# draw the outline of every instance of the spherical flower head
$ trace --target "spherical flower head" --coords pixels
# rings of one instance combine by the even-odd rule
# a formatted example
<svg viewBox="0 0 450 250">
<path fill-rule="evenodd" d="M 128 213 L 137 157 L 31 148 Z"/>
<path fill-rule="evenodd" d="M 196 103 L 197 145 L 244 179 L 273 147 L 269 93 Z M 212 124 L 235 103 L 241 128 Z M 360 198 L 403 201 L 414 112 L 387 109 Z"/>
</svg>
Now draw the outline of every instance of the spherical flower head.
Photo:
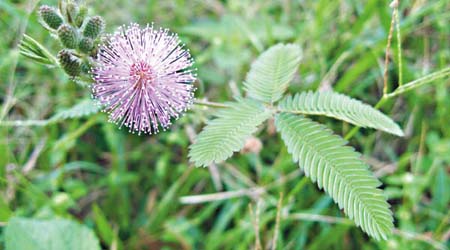
<svg viewBox="0 0 450 250">
<path fill-rule="evenodd" d="M 124 26 L 108 38 L 106 43 L 100 46 L 92 72 L 95 83 L 92 86 L 93 97 L 104 107 L 103 111 L 109 113 L 109 120 L 117 124 L 121 127 L 124 125 L 129 128 L 131 132 L 154 134 L 159 132 L 160 127 L 165 131 L 171 124 L 171 120 L 176 119 L 189 108 L 193 101 L 195 74 L 192 68 L 193 61 L 188 50 L 184 49 L 177 35 L 170 32 L 166 29 L 155 29 L 153 25 L 142 28 L 135 23 L 127 27 Z"/>
</svg>

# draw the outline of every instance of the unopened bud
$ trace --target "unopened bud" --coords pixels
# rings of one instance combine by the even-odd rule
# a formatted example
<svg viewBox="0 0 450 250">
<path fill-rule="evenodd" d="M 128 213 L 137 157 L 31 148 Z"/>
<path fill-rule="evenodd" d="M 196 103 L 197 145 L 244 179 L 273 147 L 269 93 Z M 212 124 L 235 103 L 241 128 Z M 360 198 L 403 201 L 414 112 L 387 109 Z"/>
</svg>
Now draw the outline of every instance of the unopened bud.
<svg viewBox="0 0 450 250">
<path fill-rule="evenodd" d="M 251 138 L 246 139 L 244 146 L 242 150 L 243 153 L 253 153 L 257 154 L 261 151 L 262 147 L 262 143 L 261 142 L 258 138 L 254 137 L 249 137 Z"/>
<path fill-rule="evenodd" d="M 66 8 L 66 13 L 67 19 L 69 23 L 74 23 L 77 15 L 78 15 L 79 9 L 77 4 L 71 1 L 67 3 Z"/>
<path fill-rule="evenodd" d="M 77 27 L 81 27 L 82 26 L 87 15 L 88 11 L 87 7 L 83 5 L 83 6 L 80 7 L 78 14 L 75 19 L 75 24 Z"/>
<path fill-rule="evenodd" d="M 92 51 L 94 47 L 94 43 L 92 39 L 88 37 L 85 37 L 81 39 L 78 46 L 79 50 L 87 54 L 90 54 Z"/>
<path fill-rule="evenodd" d="M 83 61 L 81 65 L 81 71 L 86 74 L 89 74 L 91 70 L 91 64 L 87 61 Z"/>
<path fill-rule="evenodd" d="M 63 19 L 62 18 L 54 8 L 46 5 L 42 5 L 39 10 L 39 15 L 46 25 L 47 24 L 50 28 L 54 29 L 58 29 L 61 24 L 63 23 Z"/>
<path fill-rule="evenodd" d="M 86 25 L 84 29 L 83 35 L 86 37 L 90 37 L 90 38 L 94 39 L 103 31 L 105 24 L 104 20 L 99 16 L 95 16 L 91 18 L 90 18 Z"/>
<path fill-rule="evenodd" d="M 60 64 L 66 73 L 71 76 L 77 76 L 80 74 L 81 68 L 81 60 L 70 52 L 69 50 L 63 49 L 58 54 L 58 59 Z"/>
<path fill-rule="evenodd" d="M 65 24 L 64 24 L 60 26 L 57 32 L 60 40 L 62 43 L 66 48 L 70 48 L 72 49 L 77 47 L 77 33 L 73 27 L 69 25 Z"/>
</svg>

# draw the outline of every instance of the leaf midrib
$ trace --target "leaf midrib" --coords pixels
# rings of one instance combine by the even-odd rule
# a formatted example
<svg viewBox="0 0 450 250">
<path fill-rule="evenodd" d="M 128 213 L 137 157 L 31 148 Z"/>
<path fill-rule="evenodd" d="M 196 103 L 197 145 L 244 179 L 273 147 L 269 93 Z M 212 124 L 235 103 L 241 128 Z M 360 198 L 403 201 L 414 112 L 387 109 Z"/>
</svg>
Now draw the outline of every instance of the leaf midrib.
<svg viewBox="0 0 450 250">
<path fill-rule="evenodd" d="M 277 80 L 275 76 L 277 75 L 277 72 L 281 71 L 281 56 L 278 56 L 277 58 L 275 71 L 272 72 L 272 78 L 273 84 L 271 84 L 271 92 L 270 103 L 274 103 L 276 101 L 275 99 L 277 92 L 277 87 L 278 85 L 281 90 L 283 87 L 280 82 L 276 82 Z"/>
</svg>

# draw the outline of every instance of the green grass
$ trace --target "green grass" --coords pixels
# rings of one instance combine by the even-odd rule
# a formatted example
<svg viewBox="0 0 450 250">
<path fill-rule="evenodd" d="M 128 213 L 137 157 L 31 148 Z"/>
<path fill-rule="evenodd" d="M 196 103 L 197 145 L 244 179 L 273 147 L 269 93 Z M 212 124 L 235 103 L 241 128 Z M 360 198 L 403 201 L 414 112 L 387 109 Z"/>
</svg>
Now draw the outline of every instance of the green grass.
<svg viewBox="0 0 450 250">
<path fill-rule="evenodd" d="M 387 0 L 295 1 L 255 1 L 243 0 L 217 1 L 171 1 L 115 0 L 111 1 L 88 1 L 92 11 L 106 18 L 108 33 L 123 23 L 136 22 L 143 24 L 152 22 L 177 32 L 190 49 L 198 67 L 197 97 L 219 102 L 227 101 L 243 93 L 243 83 L 250 64 L 262 51 L 279 42 L 299 44 L 304 52 L 298 75 L 288 89 L 292 93 L 303 90 L 331 88 L 374 105 L 381 100 L 380 109 L 401 125 L 407 136 L 400 138 L 370 129 L 355 129 L 350 125 L 327 118 L 316 118 L 330 126 L 337 133 L 350 138 L 350 144 L 358 149 L 380 179 L 394 215 L 396 228 L 389 240 L 377 242 L 369 238 L 339 211 L 338 206 L 299 171 L 271 124 L 261 129 L 260 136 L 263 147 L 259 153 L 236 154 L 229 160 L 210 168 L 195 168 L 188 161 L 188 148 L 192 135 L 200 131 L 215 109 L 196 106 L 168 131 L 152 136 L 137 136 L 108 123 L 105 114 L 56 121 L 40 126 L 0 126 L 0 250 L 4 242 L 3 229 L 12 215 L 39 218 L 72 218 L 92 228 L 101 241 L 103 249 L 194 249 L 258 249 L 257 238 L 264 249 L 272 246 L 274 235 L 278 232 L 277 249 L 448 249 L 449 231 L 450 147 L 450 82 L 448 77 L 419 82 L 419 87 L 382 99 L 384 58 L 392 11 Z M 89 97 L 89 89 L 71 82 L 61 69 L 50 69 L 34 63 L 19 55 L 17 45 L 25 32 L 56 54 L 60 47 L 57 41 L 48 35 L 40 25 L 32 8 L 37 1 L 7 0 L 0 3 L 0 123 L 7 121 L 43 121 Z M 450 65 L 450 2 L 446 0 L 402 0 L 400 7 L 400 24 L 402 44 L 402 75 L 404 84 L 445 69 Z M 398 87 L 398 43 L 394 29 L 391 62 L 388 69 L 388 90 L 392 91 Z M 57 1 L 43 1 L 39 4 L 53 4 Z"/>
</svg>

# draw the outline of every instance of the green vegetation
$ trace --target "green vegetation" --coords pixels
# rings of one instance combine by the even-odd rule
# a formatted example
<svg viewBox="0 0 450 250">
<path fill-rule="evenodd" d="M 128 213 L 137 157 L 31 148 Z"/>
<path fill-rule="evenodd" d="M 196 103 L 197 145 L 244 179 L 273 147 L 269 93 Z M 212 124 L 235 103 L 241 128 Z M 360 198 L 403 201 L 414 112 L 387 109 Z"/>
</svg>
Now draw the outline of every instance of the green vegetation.
<svg viewBox="0 0 450 250">
<path fill-rule="evenodd" d="M 57 32 L 52 38 L 38 22 L 38 0 L 8 0 L 0 2 L 0 28 L 4 34 L 0 46 L 0 249 L 13 250 L 48 247 L 47 234 L 56 237 L 55 249 L 61 249 L 58 244 L 67 244 L 66 249 L 77 249 L 81 241 L 87 249 L 108 249 L 448 249 L 449 224 L 450 108 L 450 42 L 450 4 L 448 0 L 429 1 L 402 0 L 398 8 L 385 0 L 297 1 L 184 1 L 88 1 L 89 12 L 84 8 L 66 12 L 77 31 L 69 30 L 49 8 L 44 8 L 46 17 Z M 107 118 L 90 99 L 90 91 L 84 78 L 71 79 L 67 74 L 78 75 L 82 67 L 73 67 L 73 63 L 85 64 L 71 59 L 71 53 L 60 53 L 61 41 L 87 55 L 91 53 L 102 29 L 112 33 L 119 25 L 131 23 L 153 23 L 178 33 L 194 57 L 198 69 L 197 104 L 167 131 L 152 136 L 138 136 L 107 122 Z M 339 172 L 340 164 L 353 165 L 353 173 Z M 88 42 L 71 39 L 73 32 L 83 33 Z M 361 158 L 341 138 L 333 136 L 332 132 L 347 138 L 348 144 L 363 154 Z M 376 241 L 355 226 L 354 222 L 376 239 L 387 236 L 387 240 Z M 393 214 L 395 230 L 390 234 L 390 210 Z M 59 67 L 57 58 L 68 55 L 67 62 Z M 82 26 L 80 22 L 87 15 L 92 25 Z M 329 89 L 350 96 L 317 92 Z M 40 4 L 57 5 L 56 1 L 40 1 Z M 379 190 L 373 174 L 383 183 Z M 244 98 L 247 94 L 264 104 Z M 355 99 L 376 107 L 381 113 Z M 196 168 L 190 158 L 197 164 L 208 168 Z M 388 211 L 383 195 L 391 206 Z M 282 98 L 285 91 L 293 96 Z M 224 140 L 220 140 L 224 133 L 230 135 Z M 197 137 L 207 122 L 207 128 Z M 381 131 L 404 136 L 397 137 Z M 339 152 L 339 158 L 330 152 Z"/>
</svg>

